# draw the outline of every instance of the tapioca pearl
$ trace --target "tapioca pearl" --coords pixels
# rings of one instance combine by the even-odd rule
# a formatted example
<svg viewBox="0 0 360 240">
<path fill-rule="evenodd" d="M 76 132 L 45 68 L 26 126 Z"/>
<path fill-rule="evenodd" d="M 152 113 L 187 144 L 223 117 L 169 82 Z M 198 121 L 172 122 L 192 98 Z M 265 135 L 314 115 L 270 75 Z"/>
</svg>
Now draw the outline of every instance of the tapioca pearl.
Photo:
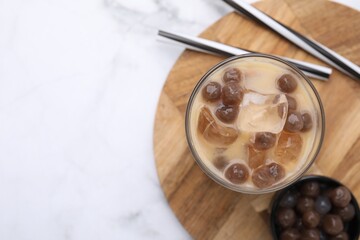
<svg viewBox="0 0 360 240">
<path fill-rule="evenodd" d="M 283 92 L 288 93 L 294 92 L 297 87 L 297 82 L 293 76 L 289 74 L 283 74 L 277 81 L 277 85 L 279 89 Z"/>
</svg>

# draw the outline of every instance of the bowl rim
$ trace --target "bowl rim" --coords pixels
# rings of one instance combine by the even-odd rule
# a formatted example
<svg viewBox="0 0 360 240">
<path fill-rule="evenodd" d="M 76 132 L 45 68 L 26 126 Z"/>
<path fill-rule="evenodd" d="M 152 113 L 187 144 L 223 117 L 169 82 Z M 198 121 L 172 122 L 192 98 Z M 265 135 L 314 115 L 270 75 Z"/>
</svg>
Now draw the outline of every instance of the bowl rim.
<svg viewBox="0 0 360 240">
<path fill-rule="evenodd" d="M 322 147 L 323 142 L 325 133 L 325 113 L 323 105 L 319 94 L 312 82 L 309 79 L 302 71 L 295 66 L 288 62 L 278 57 L 272 55 L 255 53 L 248 53 L 250 54 L 245 54 L 231 57 L 224 60 L 214 66 L 204 74 L 195 86 L 189 98 L 188 103 L 186 108 L 185 119 L 185 133 L 188 145 L 193 156 L 196 162 L 204 173 L 211 179 L 222 186 L 234 191 L 249 194 L 263 194 L 277 191 L 286 187 L 292 184 L 301 178 L 305 174 L 315 161 Z M 276 187 L 270 188 L 252 190 L 242 189 L 236 186 L 231 185 L 226 181 L 220 177 L 216 174 L 209 168 L 202 161 L 196 150 L 191 138 L 190 121 L 191 108 L 193 104 L 195 97 L 206 78 L 219 68 L 224 65 L 230 62 L 238 59 L 247 58 L 251 58 L 253 57 L 267 58 L 283 63 L 289 67 L 301 76 L 310 87 L 314 94 L 318 103 L 320 111 L 319 113 L 320 117 L 321 127 L 319 128 L 320 132 L 319 144 L 312 158 L 306 166 L 302 170 L 298 172 L 296 177 L 294 177 L 288 182 L 282 185 Z"/>
<path fill-rule="evenodd" d="M 360 232 L 360 209 L 357 200 L 350 189 L 339 181 L 333 178 L 327 176 L 321 175 L 311 174 L 313 175 L 307 175 L 300 178 L 299 180 L 292 184 L 281 190 L 276 192 L 272 199 L 271 203 L 269 219 L 270 223 L 271 233 L 274 240 L 278 240 L 280 238 L 277 234 L 275 221 L 275 217 L 276 211 L 275 211 L 279 206 L 280 199 L 284 196 L 287 191 L 291 189 L 304 182 L 310 181 L 329 182 L 336 185 L 345 187 L 346 188 L 350 191 L 351 197 L 352 197 L 351 202 L 354 206 L 355 210 L 355 217 L 358 224 L 357 232 L 355 232 L 355 238 L 349 240 L 356 240 L 359 238 Z"/>
</svg>

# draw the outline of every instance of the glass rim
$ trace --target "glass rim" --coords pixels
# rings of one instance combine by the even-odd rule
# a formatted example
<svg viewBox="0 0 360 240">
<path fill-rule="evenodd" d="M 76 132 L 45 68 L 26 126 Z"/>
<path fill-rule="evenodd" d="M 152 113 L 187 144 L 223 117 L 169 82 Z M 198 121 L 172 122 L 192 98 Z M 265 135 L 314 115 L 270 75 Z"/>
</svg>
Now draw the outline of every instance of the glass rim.
<svg viewBox="0 0 360 240">
<path fill-rule="evenodd" d="M 186 108 L 185 119 L 185 130 L 187 142 L 191 152 L 196 162 L 204 173 L 211 179 L 222 186 L 234 191 L 242 193 L 251 194 L 261 194 L 274 192 L 284 188 L 292 184 L 301 178 L 306 171 L 312 166 L 320 151 L 323 143 L 325 132 L 325 114 L 322 102 L 319 94 L 312 82 L 308 78 L 302 71 L 295 66 L 284 60 L 280 58 L 271 55 L 255 53 L 250 53 L 236 56 L 228 58 L 222 61 L 211 68 L 205 73 L 197 83 L 194 88 L 189 98 L 188 103 Z M 288 66 L 302 77 L 312 90 L 316 98 L 319 105 L 320 111 L 321 120 L 320 137 L 319 141 L 318 146 L 312 158 L 304 167 L 305 168 L 300 169 L 290 181 L 279 185 L 272 188 L 267 188 L 263 189 L 257 188 L 253 190 L 244 189 L 234 186 L 230 184 L 215 173 L 209 168 L 206 165 L 201 159 L 197 152 L 192 140 L 190 126 L 190 117 L 191 109 L 193 105 L 194 99 L 199 89 L 207 78 L 210 75 L 219 68 L 228 63 L 235 60 L 245 58 L 254 58 L 252 57 L 268 58 L 282 63 Z"/>
</svg>

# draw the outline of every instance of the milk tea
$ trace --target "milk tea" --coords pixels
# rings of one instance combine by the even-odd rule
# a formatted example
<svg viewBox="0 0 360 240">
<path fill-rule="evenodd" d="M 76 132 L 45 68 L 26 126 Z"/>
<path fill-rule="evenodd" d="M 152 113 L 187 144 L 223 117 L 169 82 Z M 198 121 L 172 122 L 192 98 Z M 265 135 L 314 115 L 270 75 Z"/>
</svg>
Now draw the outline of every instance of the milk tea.
<svg viewBox="0 0 360 240">
<path fill-rule="evenodd" d="M 304 85 L 304 79 L 290 67 L 285 64 L 271 59 L 261 58 L 241 58 L 230 62 L 217 69 L 205 79 L 194 98 L 191 108 L 190 121 L 191 137 L 198 156 L 208 169 L 229 184 L 246 189 L 265 189 L 281 183 L 295 174 L 306 162 L 314 143 L 317 120 L 316 106 Z"/>
</svg>

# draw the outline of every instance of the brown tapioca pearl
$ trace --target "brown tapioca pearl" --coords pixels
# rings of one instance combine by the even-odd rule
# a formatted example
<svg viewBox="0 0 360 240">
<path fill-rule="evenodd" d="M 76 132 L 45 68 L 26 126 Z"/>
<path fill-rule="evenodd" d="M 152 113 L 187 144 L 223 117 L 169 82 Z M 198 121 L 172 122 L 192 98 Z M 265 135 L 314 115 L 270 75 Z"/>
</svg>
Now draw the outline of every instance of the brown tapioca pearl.
<svg viewBox="0 0 360 240">
<path fill-rule="evenodd" d="M 270 173 L 269 168 L 265 165 L 262 166 L 254 170 L 252 174 L 252 181 L 255 186 L 259 188 L 266 188 L 274 184 L 275 183 L 275 179 L 273 177 Z"/>
<path fill-rule="evenodd" d="M 288 93 L 294 92 L 297 87 L 297 82 L 293 76 L 289 74 L 284 74 L 277 80 L 277 84 L 278 88 L 283 92 Z"/>
<path fill-rule="evenodd" d="M 285 175 L 285 171 L 283 167 L 280 165 L 275 163 L 271 163 L 271 164 L 264 165 L 254 170 L 252 174 L 252 181 L 255 186 L 259 188 L 265 188 L 270 186 L 282 179 Z"/>
<path fill-rule="evenodd" d="M 284 96 L 286 96 L 288 103 L 288 112 L 292 112 L 296 110 L 297 106 L 297 102 L 296 99 L 287 94 Z M 281 118 L 283 115 L 283 113 L 285 109 L 284 108 L 286 107 L 279 105 L 278 108 L 278 113 Z"/>
<path fill-rule="evenodd" d="M 334 189 L 330 192 L 330 199 L 333 205 L 337 207 L 343 207 L 347 206 L 350 203 L 351 199 L 351 195 L 350 191 L 346 188 L 342 186 L 341 186 Z"/>
<path fill-rule="evenodd" d="M 229 161 L 225 156 L 218 156 L 214 158 L 213 163 L 216 168 L 220 170 L 226 169 L 224 168 L 228 165 Z"/>
<path fill-rule="evenodd" d="M 287 94 L 286 93 L 286 97 L 288 102 L 288 109 L 292 111 L 295 111 L 297 108 L 297 102 L 295 98 Z"/>
<path fill-rule="evenodd" d="M 276 183 L 285 177 L 285 169 L 279 164 L 275 163 L 271 163 L 267 165 L 269 169 L 270 174 L 274 179 Z"/>
<path fill-rule="evenodd" d="M 276 135 L 272 133 L 268 132 L 259 132 L 255 134 L 255 138 L 254 142 L 253 147 L 258 150 L 266 150 L 271 148 L 275 145 L 276 139 Z"/>
<path fill-rule="evenodd" d="M 316 211 L 312 210 L 305 212 L 302 217 L 302 221 L 304 225 L 308 228 L 314 228 L 318 226 L 320 222 L 320 215 Z"/>
<path fill-rule="evenodd" d="M 288 207 L 292 208 L 295 207 L 297 200 L 298 197 L 296 193 L 292 191 L 288 191 L 281 199 L 279 205 L 282 207 Z"/>
<path fill-rule="evenodd" d="M 313 209 L 314 207 L 314 200 L 311 198 L 302 196 L 302 197 L 299 198 L 296 205 L 296 209 L 300 214 L 304 214 L 304 213 Z"/>
<path fill-rule="evenodd" d="M 289 228 L 287 229 L 281 233 L 280 238 L 280 240 L 299 240 L 301 235 L 300 236 L 300 232 L 297 229 L 293 228 Z"/>
<path fill-rule="evenodd" d="M 226 69 L 224 74 L 223 77 L 223 81 L 226 83 L 231 82 L 235 82 L 239 83 L 242 80 L 243 76 L 242 72 L 239 69 L 235 68 L 230 68 Z"/>
<path fill-rule="evenodd" d="M 324 231 L 328 234 L 332 235 L 336 235 L 343 231 L 344 228 L 343 223 L 340 217 L 340 216 L 332 214 L 327 214 L 329 215 L 325 215 L 322 220 L 322 227 Z"/>
<path fill-rule="evenodd" d="M 304 229 L 301 234 L 301 238 L 299 239 L 304 240 L 320 240 L 320 231 L 317 229 Z"/>
<path fill-rule="evenodd" d="M 298 132 L 302 130 L 304 125 L 301 114 L 298 112 L 289 112 L 285 123 L 284 129 L 289 132 Z"/>
<path fill-rule="evenodd" d="M 304 183 L 301 187 L 300 192 L 304 195 L 310 197 L 317 197 L 319 195 L 320 191 L 320 187 L 318 182 L 312 181 L 311 181 Z"/>
<path fill-rule="evenodd" d="M 216 82 L 210 82 L 203 87 L 202 91 L 202 95 L 205 100 L 210 102 L 214 102 L 220 100 L 222 88 L 220 84 Z"/>
<path fill-rule="evenodd" d="M 276 218 L 277 224 L 281 226 L 283 228 L 287 228 L 292 227 L 295 223 L 296 219 L 296 215 L 295 211 L 291 208 L 279 208 L 276 214 Z"/>
<path fill-rule="evenodd" d="M 313 123 L 311 115 L 308 113 L 302 113 L 301 118 L 302 116 L 303 124 L 303 129 L 302 127 L 301 131 L 305 132 L 311 129 L 313 125 Z"/>
<path fill-rule="evenodd" d="M 330 201 L 328 197 L 323 195 L 321 195 L 317 197 L 315 201 L 315 209 L 318 213 L 323 215 L 329 212 L 330 211 L 332 206 L 331 205 Z"/>
<path fill-rule="evenodd" d="M 215 115 L 219 118 L 218 119 L 225 123 L 231 123 L 235 121 L 238 116 L 239 110 L 239 106 L 220 106 L 216 111 Z"/>
<path fill-rule="evenodd" d="M 235 163 L 231 165 L 226 169 L 225 174 L 226 179 L 235 184 L 239 184 L 243 183 L 247 180 L 249 176 L 249 172 L 247 168 L 244 164 L 236 163 Z"/>
<path fill-rule="evenodd" d="M 347 222 L 353 219 L 355 215 L 355 209 L 354 207 L 351 203 L 349 204 L 343 208 L 335 208 L 333 212 L 336 214 L 338 214 L 344 222 Z"/>
<path fill-rule="evenodd" d="M 222 89 L 222 96 L 221 94 L 222 101 L 224 105 L 239 105 L 243 98 L 244 92 L 243 94 L 243 90 L 238 83 L 232 82 L 228 82 Z"/>
</svg>

